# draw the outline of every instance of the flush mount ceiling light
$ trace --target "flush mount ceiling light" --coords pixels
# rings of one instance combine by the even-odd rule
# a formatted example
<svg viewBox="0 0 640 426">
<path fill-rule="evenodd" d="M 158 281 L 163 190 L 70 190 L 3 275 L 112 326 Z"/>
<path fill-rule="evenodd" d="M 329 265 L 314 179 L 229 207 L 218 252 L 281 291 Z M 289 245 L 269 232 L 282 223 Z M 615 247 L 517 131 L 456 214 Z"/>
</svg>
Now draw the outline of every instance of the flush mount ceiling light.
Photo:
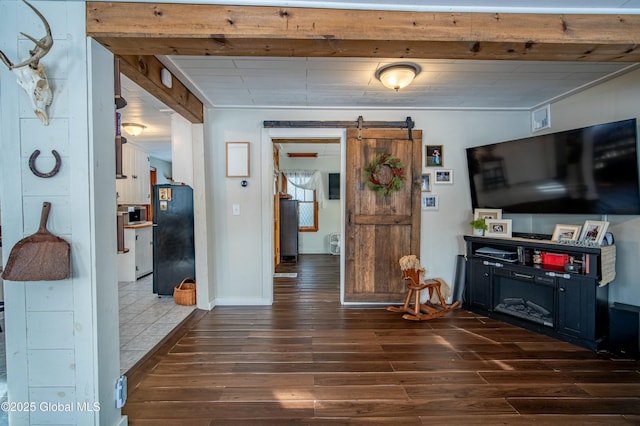
<svg viewBox="0 0 640 426">
<path fill-rule="evenodd" d="M 398 91 L 398 90 L 408 86 L 421 71 L 420 67 L 416 64 L 412 63 L 397 63 L 393 64 L 387 65 L 376 70 L 375 77 L 386 87 Z"/>
<path fill-rule="evenodd" d="M 136 123 L 122 123 L 122 127 L 125 131 L 127 133 L 132 136 L 139 136 L 143 131 L 146 127 L 144 125 Z"/>
</svg>

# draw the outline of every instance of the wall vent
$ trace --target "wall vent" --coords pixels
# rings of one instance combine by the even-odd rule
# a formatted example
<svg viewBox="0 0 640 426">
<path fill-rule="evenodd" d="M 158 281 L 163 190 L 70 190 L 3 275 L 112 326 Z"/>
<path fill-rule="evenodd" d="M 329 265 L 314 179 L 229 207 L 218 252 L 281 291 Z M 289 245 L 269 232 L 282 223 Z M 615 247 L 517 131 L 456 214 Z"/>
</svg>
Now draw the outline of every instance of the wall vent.
<svg viewBox="0 0 640 426">
<path fill-rule="evenodd" d="M 545 129 L 550 128 L 550 106 L 548 103 L 546 106 L 533 110 L 531 114 L 532 124 L 532 132 L 536 132 Z"/>
</svg>

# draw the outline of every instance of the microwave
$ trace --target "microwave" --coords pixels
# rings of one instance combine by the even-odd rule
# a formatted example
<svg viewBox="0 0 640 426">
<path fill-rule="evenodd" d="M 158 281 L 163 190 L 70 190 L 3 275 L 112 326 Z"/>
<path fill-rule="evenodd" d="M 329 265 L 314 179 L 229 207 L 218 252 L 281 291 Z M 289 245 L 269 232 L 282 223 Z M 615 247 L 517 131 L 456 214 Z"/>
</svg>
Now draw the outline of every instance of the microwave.
<svg viewBox="0 0 640 426">
<path fill-rule="evenodd" d="M 124 216 L 125 225 L 144 223 L 147 219 L 147 211 L 146 207 L 140 206 L 121 206 L 119 209 L 120 213 Z"/>
</svg>

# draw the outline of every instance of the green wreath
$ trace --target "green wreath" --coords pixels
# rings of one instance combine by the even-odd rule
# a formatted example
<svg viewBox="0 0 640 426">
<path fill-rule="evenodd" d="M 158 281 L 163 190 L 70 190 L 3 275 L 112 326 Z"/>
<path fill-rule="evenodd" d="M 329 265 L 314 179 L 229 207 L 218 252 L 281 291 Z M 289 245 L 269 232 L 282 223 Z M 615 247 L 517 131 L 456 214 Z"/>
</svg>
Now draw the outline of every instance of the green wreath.
<svg viewBox="0 0 640 426">
<path fill-rule="evenodd" d="M 402 186 L 402 184 L 405 179 L 405 165 L 397 158 L 388 153 L 381 153 L 375 157 L 375 159 L 370 162 L 365 169 L 365 174 L 367 178 L 367 185 L 373 190 L 382 195 L 386 195 L 399 190 Z M 383 182 L 380 180 L 379 173 L 382 167 L 389 167 L 391 172 L 391 179 L 387 182 Z"/>
</svg>

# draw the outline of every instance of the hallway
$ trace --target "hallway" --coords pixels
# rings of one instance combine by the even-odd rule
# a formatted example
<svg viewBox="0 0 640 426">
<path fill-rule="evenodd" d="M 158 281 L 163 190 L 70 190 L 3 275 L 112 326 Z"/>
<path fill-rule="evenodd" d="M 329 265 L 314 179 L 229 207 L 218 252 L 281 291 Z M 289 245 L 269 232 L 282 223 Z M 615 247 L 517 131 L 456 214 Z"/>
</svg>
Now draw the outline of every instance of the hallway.
<svg viewBox="0 0 640 426">
<path fill-rule="evenodd" d="M 129 376 L 129 398 L 122 412 L 129 416 L 129 425 L 196 425 L 369 424 L 439 424 L 569 424 L 628 425 L 640 423 L 640 362 L 631 360 L 617 360 L 557 340 L 461 310 L 439 319 L 426 322 L 409 322 L 381 307 L 341 307 L 338 294 L 339 258 L 328 255 L 302 255 L 297 265 L 283 265 L 278 272 L 298 274 L 296 278 L 276 278 L 274 306 L 217 307 L 211 312 L 197 311 L 175 335 Z"/>
</svg>

